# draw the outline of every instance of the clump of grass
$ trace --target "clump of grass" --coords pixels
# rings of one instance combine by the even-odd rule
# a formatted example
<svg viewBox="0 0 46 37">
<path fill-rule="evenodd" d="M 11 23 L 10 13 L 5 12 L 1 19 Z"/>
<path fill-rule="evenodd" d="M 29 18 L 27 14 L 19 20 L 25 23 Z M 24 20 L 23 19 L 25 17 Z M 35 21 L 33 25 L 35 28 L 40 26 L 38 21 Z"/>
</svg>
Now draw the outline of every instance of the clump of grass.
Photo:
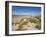
<svg viewBox="0 0 46 37">
<path fill-rule="evenodd" d="M 35 27 L 40 30 L 41 29 L 41 25 L 36 25 Z"/>
</svg>

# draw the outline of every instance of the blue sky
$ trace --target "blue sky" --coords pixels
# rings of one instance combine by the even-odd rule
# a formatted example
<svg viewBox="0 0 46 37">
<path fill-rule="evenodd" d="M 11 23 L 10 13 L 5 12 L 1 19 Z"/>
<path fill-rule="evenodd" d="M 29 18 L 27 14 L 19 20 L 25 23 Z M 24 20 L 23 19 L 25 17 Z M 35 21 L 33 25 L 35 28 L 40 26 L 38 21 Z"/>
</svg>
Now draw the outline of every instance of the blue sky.
<svg viewBox="0 0 46 37">
<path fill-rule="evenodd" d="M 41 15 L 41 7 L 33 7 L 29 6 L 31 7 L 25 6 L 12 6 L 12 15 L 33 15 L 31 16 L 35 15 L 33 16 L 37 15 L 35 16 L 40 15 Z"/>
</svg>

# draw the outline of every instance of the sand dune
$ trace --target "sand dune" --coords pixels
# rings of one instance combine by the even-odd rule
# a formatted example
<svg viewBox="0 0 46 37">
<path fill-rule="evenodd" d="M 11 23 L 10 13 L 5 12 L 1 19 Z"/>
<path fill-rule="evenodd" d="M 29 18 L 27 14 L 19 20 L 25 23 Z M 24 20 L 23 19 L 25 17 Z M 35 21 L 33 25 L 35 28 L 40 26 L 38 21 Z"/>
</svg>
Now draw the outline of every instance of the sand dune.
<svg viewBox="0 0 46 37">
<path fill-rule="evenodd" d="M 39 22 L 39 19 L 35 18 L 35 16 L 13 16 L 12 19 L 12 24 L 13 22 L 12 29 L 13 31 L 20 30 L 18 29 L 23 30 L 39 30 L 33 26 L 36 26 L 38 24 L 36 23 L 32 22 L 34 23 L 28 22 L 27 24 L 23 25 L 21 25 L 21 23 L 23 23 L 22 21 L 20 24 L 16 24 L 17 21 L 18 23 L 21 19 L 26 18 L 30 18 L 34 20 L 34 19 Z"/>
</svg>

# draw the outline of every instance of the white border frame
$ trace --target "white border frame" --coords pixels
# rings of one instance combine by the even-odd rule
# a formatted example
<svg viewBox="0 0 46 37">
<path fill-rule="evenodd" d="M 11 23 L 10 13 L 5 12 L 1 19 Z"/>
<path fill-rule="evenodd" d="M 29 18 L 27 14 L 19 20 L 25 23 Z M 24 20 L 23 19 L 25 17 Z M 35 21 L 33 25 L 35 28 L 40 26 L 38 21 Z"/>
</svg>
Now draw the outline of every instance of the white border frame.
<svg viewBox="0 0 46 37">
<path fill-rule="evenodd" d="M 43 18 L 44 14 L 43 12 L 45 11 L 43 11 L 44 7 L 44 5 L 40 4 L 31 4 L 19 3 L 9 3 L 9 34 L 21 34 L 32 33 L 39 33 L 44 32 L 44 19 L 43 21 L 44 17 Z M 12 6 L 30 6 L 41 7 L 41 21 L 42 19 L 41 24 L 41 30 L 36 30 L 24 31 L 12 31 L 12 27 L 11 29 L 12 25 Z"/>
</svg>

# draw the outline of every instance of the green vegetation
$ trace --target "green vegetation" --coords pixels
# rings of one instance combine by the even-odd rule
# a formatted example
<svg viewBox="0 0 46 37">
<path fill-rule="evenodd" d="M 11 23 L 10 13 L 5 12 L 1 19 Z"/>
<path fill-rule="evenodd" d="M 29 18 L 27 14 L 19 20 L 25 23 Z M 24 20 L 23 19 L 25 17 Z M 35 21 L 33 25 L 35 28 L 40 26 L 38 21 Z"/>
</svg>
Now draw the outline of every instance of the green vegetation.
<svg viewBox="0 0 46 37">
<path fill-rule="evenodd" d="M 40 30 L 41 28 L 41 24 L 40 26 L 39 24 L 35 26 L 36 28 Z"/>
</svg>

